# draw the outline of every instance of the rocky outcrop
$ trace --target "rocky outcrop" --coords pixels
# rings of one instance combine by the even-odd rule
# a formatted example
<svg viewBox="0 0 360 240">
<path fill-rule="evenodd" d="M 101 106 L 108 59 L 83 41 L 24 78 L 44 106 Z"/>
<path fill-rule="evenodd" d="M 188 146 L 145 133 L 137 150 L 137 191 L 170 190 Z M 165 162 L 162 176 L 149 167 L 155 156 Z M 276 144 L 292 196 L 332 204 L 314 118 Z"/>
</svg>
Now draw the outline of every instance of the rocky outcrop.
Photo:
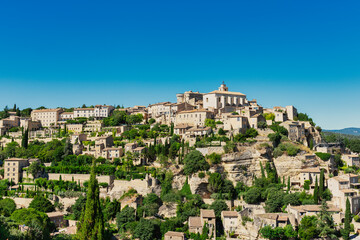
<svg viewBox="0 0 360 240">
<path fill-rule="evenodd" d="M 225 154 L 222 158 L 222 166 L 227 173 L 228 173 L 227 178 L 235 184 L 240 181 L 244 183 L 249 186 L 252 185 L 253 180 L 254 176 L 259 177 L 261 176 L 261 170 L 260 163 L 262 163 L 265 167 L 265 163 L 271 159 L 271 154 L 269 146 L 267 143 L 257 143 L 253 144 L 243 145 L 237 147 L 237 152 L 228 154 Z"/>
<path fill-rule="evenodd" d="M 298 155 L 293 157 L 285 155 L 283 155 L 273 160 L 273 161 L 277 171 L 279 177 L 284 177 L 282 176 L 288 177 L 288 176 L 292 177 L 296 176 L 300 173 L 301 169 L 308 168 L 312 168 L 318 166 L 319 166 L 320 162 L 316 159 L 312 160 L 305 160 L 305 155 Z"/>
<path fill-rule="evenodd" d="M 159 215 L 165 218 L 177 217 L 176 216 L 177 204 L 175 203 L 164 203 L 159 209 Z"/>
<path fill-rule="evenodd" d="M 204 197 L 205 196 L 209 196 L 210 194 L 207 188 L 208 184 L 208 179 L 206 178 L 199 178 L 195 173 L 193 176 L 189 177 L 188 182 L 189 183 L 192 194 L 198 194 Z"/>
</svg>

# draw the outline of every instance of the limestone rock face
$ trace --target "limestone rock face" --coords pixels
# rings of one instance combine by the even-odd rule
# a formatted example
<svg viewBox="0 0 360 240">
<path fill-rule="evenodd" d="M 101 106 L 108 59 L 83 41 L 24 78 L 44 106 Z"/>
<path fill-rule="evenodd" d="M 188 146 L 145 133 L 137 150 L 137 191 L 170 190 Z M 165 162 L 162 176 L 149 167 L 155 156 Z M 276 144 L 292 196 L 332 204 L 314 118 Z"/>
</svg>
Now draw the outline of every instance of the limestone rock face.
<svg viewBox="0 0 360 240">
<path fill-rule="evenodd" d="M 181 190 L 186 180 L 186 176 L 184 175 L 177 175 L 173 177 L 172 186 L 173 189 Z"/>
<path fill-rule="evenodd" d="M 305 160 L 305 156 L 303 155 L 298 155 L 293 157 L 285 155 L 283 155 L 273 160 L 279 177 L 284 177 L 282 176 L 288 177 L 288 176 L 292 177 L 297 176 L 300 172 L 301 169 L 314 167 L 319 166 L 319 161 L 315 159 L 313 160 Z"/>
<path fill-rule="evenodd" d="M 252 185 L 253 179 L 254 176 L 259 177 L 261 176 L 261 169 L 260 164 L 261 162 L 265 168 L 265 163 L 270 160 L 271 155 L 270 150 L 267 146 L 260 143 L 257 143 L 246 146 L 242 146 L 238 147 L 238 152 L 226 154 L 222 157 L 222 165 L 224 169 L 228 174 L 227 178 L 235 184 L 240 181 L 244 183 L 249 186 Z"/>
<path fill-rule="evenodd" d="M 188 182 L 189 183 L 192 194 L 198 194 L 202 196 L 209 195 L 211 195 L 210 194 L 207 188 L 208 183 L 208 179 L 206 178 L 199 178 L 196 173 L 193 176 L 189 177 Z"/>
<path fill-rule="evenodd" d="M 167 204 L 163 204 L 159 209 L 159 215 L 165 218 L 177 217 L 176 216 L 177 204 L 175 203 L 165 203 Z"/>
</svg>

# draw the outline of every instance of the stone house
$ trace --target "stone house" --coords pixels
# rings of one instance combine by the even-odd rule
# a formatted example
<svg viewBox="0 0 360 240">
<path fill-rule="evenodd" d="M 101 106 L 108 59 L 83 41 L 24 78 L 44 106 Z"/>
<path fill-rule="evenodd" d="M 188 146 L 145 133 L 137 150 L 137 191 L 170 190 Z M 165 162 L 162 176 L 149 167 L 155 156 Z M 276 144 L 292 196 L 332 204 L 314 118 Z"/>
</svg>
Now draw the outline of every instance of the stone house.
<svg viewBox="0 0 360 240">
<path fill-rule="evenodd" d="M 106 148 L 102 149 L 102 153 L 101 153 L 103 158 L 107 159 L 114 160 L 114 158 L 118 158 L 122 156 L 123 156 L 123 148 L 121 147 L 114 147 L 110 148 Z"/>
<path fill-rule="evenodd" d="M 240 218 L 239 214 L 235 211 L 222 211 L 221 214 L 221 219 L 223 224 L 224 230 L 224 231 L 228 237 L 231 233 L 237 234 L 238 227 L 240 223 Z"/>
<path fill-rule="evenodd" d="M 78 133 L 79 134 L 74 134 L 70 136 L 70 141 L 72 144 L 79 143 L 80 143 L 87 140 L 87 136 L 86 134 Z"/>
<path fill-rule="evenodd" d="M 296 225 L 299 225 L 301 221 L 304 216 L 316 216 L 321 210 L 321 205 L 306 205 L 294 206 L 288 205 L 286 209 L 287 212 L 295 217 Z M 328 205 L 329 209 L 327 210 L 331 213 L 334 220 L 336 224 L 340 224 L 344 214 L 342 214 L 339 208 L 335 206 L 331 205 Z"/>
<path fill-rule="evenodd" d="M 316 178 L 317 178 L 319 183 L 320 178 L 320 173 L 321 171 L 319 167 L 315 167 L 317 168 L 309 168 L 301 169 L 299 174 L 300 184 L 302 186 L 304 186 L 305 181 L 308 180 L 310 181 L 312 187 L 314 186 Z"/>
<path fill-rule="evenodd" d="M 185 234 L 181 232 L 167 231 L 169 232 L 165 233 L 164 238 L 164 240 L 185 240 L 186 238 L 185 239 Z"/>
<path fill-rule="evenodd" d="M 16 184 L 20 182 L 22 180 L 23 176 L 23 168 L 24 168 L 30 165 L 29 161 L 28 159 L 14 158 L 4 159 L 4 166 L 3 164 L 4 170 L 4 179 L 7 179 L 10 183 L 11 181 Z"/>
<path fill-rule="evenodd" d="M 48 127 L 52 126 L 56 126 L 58 122 L 60 119 L 60 115 L 63 111 L 63 109 L 59 108 L 55 109 L 47 109 L 33 110 L 31 113 L 31 119 L 35 121 L 40 121 L 42 126 Z"/>
<path fill-rule="evenodd" d="M 208 226 L 209 230 L 209 235 L 210 235 L 214 234 L 214 238 L 215 238 L 216 228 L 216 221 L 215 214 L 214 210 L 210 210 L 202 209 L 200 211 L 200 217 L 189 217 L 189 222 L 188 220 L 189 228 L 189 232 L 194 233 L 202 233 L 202 229 L 205 224 L 205 222 Z"/>
<path fill-rule="evenodd" d="M 84 126 L 83 131 L 86 132 L 90 133 L 91 132 L 97 132 L 101 131 L 104 125 L 103 125 L 102 121 L 98 121 L 97 120 L 93 121 L 87 121 L 85 125 Z"/>
<path fill-rule="evenodd" d="M 218 89 L 209 93 L 204 94 L 203 97 L 203 105 L 204 109 L 208 109 L 212 111 L 224 108 L 227 106 L 240 107 L 248 104 L 247 103 L 246 95 L 238 92 L 232 92 L 228 91 L 228 87 L 223 83 Z"/>
<path fill-rule="evenodd" d="M 248 118 L 245 117 L 240 115 L 224 114 L 222 119 L 220 120 L 222 121 L 224 125 L 223 129 L 227 131 L 231 131 L 235 133 L 239 133 L 245 131 L 243 130 L 247 129 L 248 123 Z"/>
<path fill-rule="evenodd" d="M 46 213 L 50 220 L 51 221 L 54 223 L 57 228 L 60 228 L 66 226 L 66 220 L 64 220 L 64 214 L 60 212 L 49 212 L 51 213 Z"/>
<path fill-rule="evenodd" d="M 342 156 L 342 160 L 346 162 L 347 166 L 353 166 L 360 167 L 360 160 L 358 155 L 354 155 L 347 154 L 343 155 Z"/>
<path fill-rule="evenodd" d="M 254 225 L 260 228 L 267 226 L 270 226 L 274 228 L 277 227 L 284 227 L 289 224 L 292 224 L 292 226 L 295 222 L 295 220 L 293 216 L 289 214 L 285 213 L 266 213 L 262 214 L 259 214 L 255 215 L 254 220 Z"/>
<path fill-rule="evenodd" d="M 305 124 L 301 122 L 289 121 L 287 121 L 280 124 L 280 125 L 284 127 L 288 130 L 288 138 L 292 141 L 302 142 L 306 142 L 306 135 Z"/>
<path fill-rule="evenodd" d="M 354 174 L 346 174 L 334 177 L 327 180 L 328 188 L 331 192 L 333 196 L 332 201 L 335 206 L 345 211 L 346 207 L 346 200 L 349 199 L 352 214 L 356 214 L 359 213 L 360 207 L 360 196 L 358 190 L 354 189 L 360 186 L 359 180 L 359 176 Z"/>
<path fill-rule="evenodd" d="M 200 126 L 204 127 L 205 125 L 205 120 L 208 119 L 212 119 L 214 116 L 213 112 L 203 109 L 193 109 L 195 110 L 183 111 L 176 114 L 175 125 L 183 124 L 187 124 L 191 126 Z"/>
</svg>

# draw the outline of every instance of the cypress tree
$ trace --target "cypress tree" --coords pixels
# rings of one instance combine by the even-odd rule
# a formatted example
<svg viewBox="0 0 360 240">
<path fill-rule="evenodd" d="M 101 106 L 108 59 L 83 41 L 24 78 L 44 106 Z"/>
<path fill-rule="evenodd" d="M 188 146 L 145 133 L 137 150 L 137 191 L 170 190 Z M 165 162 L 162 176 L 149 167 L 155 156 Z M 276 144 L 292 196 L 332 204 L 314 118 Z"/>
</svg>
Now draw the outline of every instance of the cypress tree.
<svg viewBox="0 0 360 240">
<path fill-rule="evenodd" d="M 319 197 L 319 193 L 318 180 L 316 175 L 315 186 L 313 195 L 314 203 L 317 204 L 318 204 Z"/>
<path fill-rule="evenodd" d="M 99 187 L 95 172 L 95 161 L 93 161 L 88 189 L 87 194 L 87 198 L 85 208 L 82 213 L 81 218 L 78 225 L 78 236 L 80 240 L 86 240 L 90 239 L 95 240 L 104 240 L 104 223 L 99 196 Z"/>
<path fill-rule="evenodd" d="M 348 240 L 350 239 L 349 235 L 350 235 L 351 228 L 350 225 L 352 220 L 351 217 L 350 203 L 348 198 L 347 197 L 346 204 L 345 218 L 344 223 L 344 228 L 342 232 L 342 233 L 344 240 Z"/>
<path fill-rule="evenodd" d="M 28 145 L 28 129 L 26 129 L 23 134 L 22 137 L 22 147 L 26 149 L 27 149 Z"/>
<path fill-rule="evenodd" d="M 171 123 L 170 134 L 170 136 L 173 136 L 174 132 L 174 123 Z"/>
<path fill-rule="evenodd" d="M 290 180 L 290 176 L 288 176 L 287 189 L 287 194 L 290 190 L 290 186 L 291 184 Z"/>
<path fill-rule="evenodd" d="M 262 164 L 260 161 L 261 173 L 262 178 L 266 178 L 264 169 Z"/>
<path fill-rule="evenodd" d="M 320 175 L 319 186 L 319 196 L 321 199 L 324 191 L 324 169 L 321 169 Z"/>
</svg>

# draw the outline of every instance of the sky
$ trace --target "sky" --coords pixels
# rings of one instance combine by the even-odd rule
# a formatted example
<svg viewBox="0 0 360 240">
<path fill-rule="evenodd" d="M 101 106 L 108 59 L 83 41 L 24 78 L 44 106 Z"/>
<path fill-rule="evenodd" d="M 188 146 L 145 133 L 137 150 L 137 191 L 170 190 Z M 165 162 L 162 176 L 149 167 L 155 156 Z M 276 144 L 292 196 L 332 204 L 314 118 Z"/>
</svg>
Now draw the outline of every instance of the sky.
<svg viewBox="0 0 360 240">
<path fill-rule="evenodd" d="M 164 101 L 176 102 L 176 94 L 191 90 L 205 93 L 215 90 L 224 81 L 230 90 L 246 94 L 249 99 L 257 99 L 259 104 L 265 107 L 293 105 L 301 112 L 309 114 L 317 124 L 326 129 L 338 129 L 348 127 L 360 127 L 359 95 L 360 81 L 360 0 L 340 1 L 276 1 L 261 0 L 247 1 L 186 1 L 90 1 L 24 1 L 0 1 L 0 108 L 17 104 L 20 108 L 45 106 L 49 108 L 101 104 L 122 105 L 126 106 L 143 105 Z"/>
</svg>

